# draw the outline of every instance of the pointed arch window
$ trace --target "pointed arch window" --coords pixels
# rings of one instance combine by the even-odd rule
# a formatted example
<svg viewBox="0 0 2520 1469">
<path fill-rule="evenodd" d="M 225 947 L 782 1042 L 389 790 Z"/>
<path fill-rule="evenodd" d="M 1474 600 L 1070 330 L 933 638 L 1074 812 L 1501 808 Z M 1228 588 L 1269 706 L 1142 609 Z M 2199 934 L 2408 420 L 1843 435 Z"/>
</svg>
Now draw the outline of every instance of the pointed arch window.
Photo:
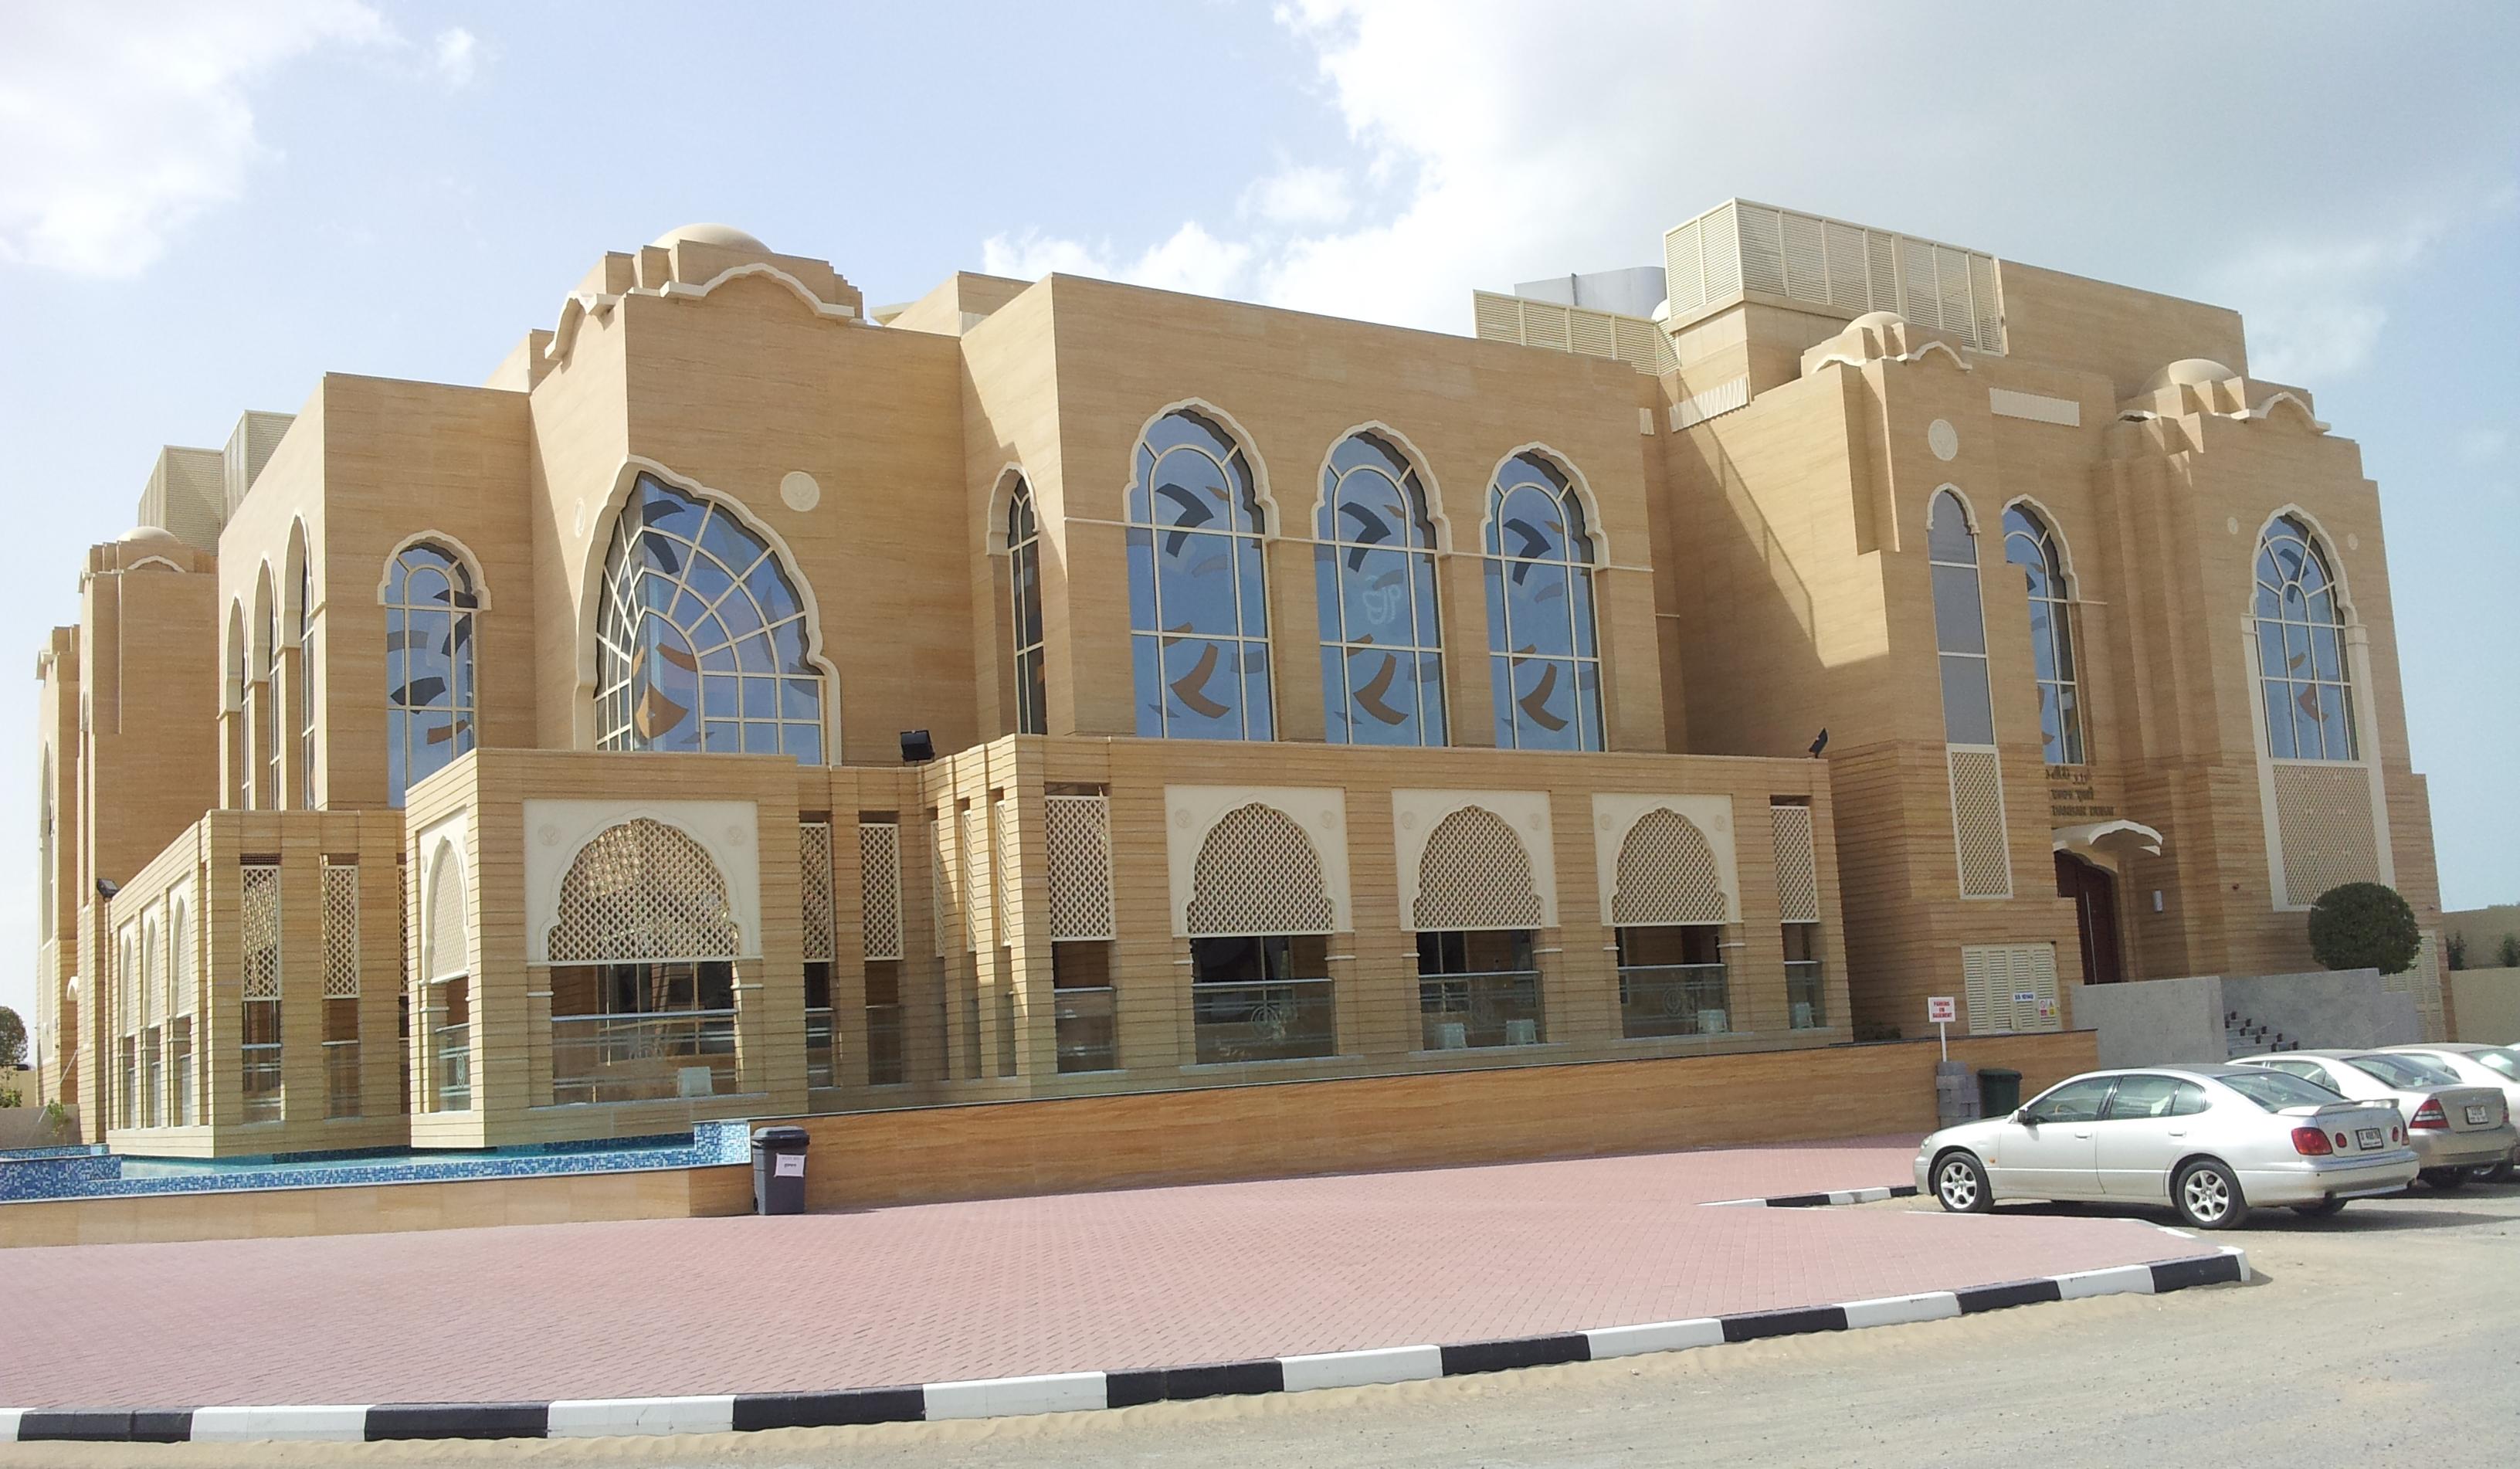
<svg viewBox="0 0 2520 1469">
<path fill-rule="evenodd" d="M 410 786 L 475 747 L 474 626 L 479 593 L 466 564 L 445 546 L 420 541 L 398 553 L 389 570 L 385 589 L 388 772 L 389 803 L 400 807 Z"/>
<path fill-rule="evenodd" d="M 2286 514 L 2271 522 L 2261 536 L 2256 562 L 2253 612 L 2256 623 L 2261 681 L 2271 754 L 2277 758 L 2351 761 L 2359 758 L 2346 637 L 2346 616 L 2328 558 L 2305 521 Z"/>
<path fill-rule="evenodd" d="M 1195 412 L 1181 409 L 1157 420 L 1138 446 L 1128 501 L 1127 542 L 1137 733 L 1142 736 L 1265 740 L 1274 737 L 1262 519 L 1248 457 L 1218 423 Z"/>
<path fill-rule="evenodd" d="M 1927 538 L 1947 742 L 1963 745 L 1992 745 L 1995 741 L 1976 538 L 1965 508 L 1956 493 L 1943 489 L 1931 501 Z"/>
<path fill-rule="evenodd" d="M 1445 745 L 1446 727 L 1432 529 L 1421 480 L 1405 456 L 1377 434 L 1352 433 L 1335 448 L 1326 467 L 1315 553 L 1327 734 L 1331 742 L 1412 745 Z"/>
<path fill-rule="evenodd" d="M 2050 525 L 2026 507 L 2018 504 L 2005 509 L 2005 559 L 2022 570 L 2026 583 L 2046 764 L 2078 766 L 2087 762 L 2071 611 L 2060 543 Z"/>
<path fill-rule="evenodd" d="M 615 523 L 598 613 L 599 747 L 608 749 L 787 754 L 808 766 L 824 761 L 823 683 L 813 659 L 802 595 L 769 544 L 719 502 L 680 491 L 652 476 L 642 474 Z"/>
<path fill-rule="evenodd" d="M 314 806 L 317 706 L 316 682 L 319 665 L 312 615 L 311 559 L 301 558 L 296 595 L 296 628 L 298 654 L 296 665 L 298 785 L 299 805 L 308 810 Z"/>
<path fill-rule="evenodd" d="M 1027 482 L 1016 479 L 1008 513 L 1007 536 L 1010 574 L 1012 637 L 1014 660 L 1017 734 L 1045 734 L 1047 729 L 1039 532 L 1033 499 Z"/>
<path fill-rule="evenodd" d="M 270 605 L 263 629 L 266 652 L 263 691 L 260 707 L 266 724 L 261 752 L 264 758 L 264 804 L 275 809 L 286 806 L 286 792 L 281 780 L 290 742 L 291 715 L 283 704 L 286 681 L 283 672 L 285 662 L 281 608 L 275 600 Z M 269 590 L 267 573 L 263 585 Z"/>
<path fill-rule="evenodd" d="M 1535 454 L 1520 454 L 1508 461 L 1491 486 L 1485 566 L 1496 739 L 1501 748 L 1603 749 L 1598 633 L 1594 598 L 1594 546 L 1570 480 L 1555 465 Z"/>
</svg>

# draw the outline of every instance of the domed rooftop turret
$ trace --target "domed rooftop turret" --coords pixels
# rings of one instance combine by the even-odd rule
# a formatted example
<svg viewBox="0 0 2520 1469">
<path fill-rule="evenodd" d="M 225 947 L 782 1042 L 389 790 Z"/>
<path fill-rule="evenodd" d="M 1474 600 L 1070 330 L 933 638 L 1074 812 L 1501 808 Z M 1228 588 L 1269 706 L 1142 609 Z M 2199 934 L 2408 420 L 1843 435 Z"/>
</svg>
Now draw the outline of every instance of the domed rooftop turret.
<svg viewBox="0 0 2520 1469">
<path fill-rule="evenodd" d="M 151 551 L 178 548 L 184 544 L 174 533 L 162 527 L 152 525 L 136 525 L 115 538 L 117 543 Z"/>
<path fill-rule="evenodd" d="M 758 252 L 765 254 L 773 253 L 767 245 L 755 236 L 726 224 L 701 222 L 683 225 L 667 231 L 652 243 L 654 247 L 667 247 L 680 241 Z"/>
<path fill-rule="evenodd" d="M 2208 386 L 2224 382 L 2237 376 L 2231 369 L 2211 359 L 2189 358 L 2173 362 L 2156 372 L 2146 382 L 2144 390 L 2148 394 L 2173 386 Z"/>
</svg>

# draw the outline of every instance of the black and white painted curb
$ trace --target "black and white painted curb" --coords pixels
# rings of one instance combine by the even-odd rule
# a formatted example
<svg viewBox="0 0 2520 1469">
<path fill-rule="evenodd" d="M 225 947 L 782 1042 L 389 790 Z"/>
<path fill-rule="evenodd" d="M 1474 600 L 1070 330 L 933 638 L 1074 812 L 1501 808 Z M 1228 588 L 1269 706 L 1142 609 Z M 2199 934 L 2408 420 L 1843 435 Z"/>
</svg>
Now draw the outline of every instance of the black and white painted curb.
<svg viewBox="0 0 2520 1469">
<path fill-rule="evenodd" d="M 2117 1294 L 2153 1294 L 2248 1278 L 2243 1251 L 2228 1246 L 2213 1254 L 1915 1295 L 1484 1342 L 1411 1346 L 1150 1369 L 1073 1373 L 814 1393 L 483 1403 L 194 1407 L 158 1409 L 0 1409 L 0 1441 L 208 1442 L 547 1438 L 702 1433 L 992 1417 L 1126 1406 L 1158 1402 L 1387 1384 L 1704 1347 L 1787 1335 L 1936 1320 L 2019 1306 Z"/>
<path fill-rule="evenodd" d="M 1888 1199 L 1918 1196 L 1920 1190 L 1914 1185 L 1890 1186 L 1715 1201 L 1710 1201 L 1706 1207 L 1811 1208 L 1877 1202 Z"/>
</svg>

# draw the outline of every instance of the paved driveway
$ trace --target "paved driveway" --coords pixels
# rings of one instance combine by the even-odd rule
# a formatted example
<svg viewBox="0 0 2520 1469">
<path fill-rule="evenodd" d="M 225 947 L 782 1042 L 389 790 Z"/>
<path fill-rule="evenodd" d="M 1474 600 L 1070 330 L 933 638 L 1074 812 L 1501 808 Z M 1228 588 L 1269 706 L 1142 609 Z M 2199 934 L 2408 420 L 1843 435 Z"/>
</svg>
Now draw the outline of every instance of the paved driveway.
<svg viewBox="0 0 2520 1469">
<path fill-rule="evenodd" d="M 5 1252 L 15 1352 L 0 1369 L 0 1405 L 28 1406 L 516 1400 L 807 1391 L 1079 1370 L 1148 1367 L 1409 1344 L 1462 1342 L 1901 1295 L 2150 1261 L 2200 1250 L 2142 1221 L 2018 1214 L 1959 1219 L 1908 1210 L 1705 1208 L 1713 1200 L 1910 1182 L 1912 1139 L 1897 1138 L 932 1205 L 820 1216 L 596 1224 L 319 1238 L 33 1249 Z"/>
</svg>

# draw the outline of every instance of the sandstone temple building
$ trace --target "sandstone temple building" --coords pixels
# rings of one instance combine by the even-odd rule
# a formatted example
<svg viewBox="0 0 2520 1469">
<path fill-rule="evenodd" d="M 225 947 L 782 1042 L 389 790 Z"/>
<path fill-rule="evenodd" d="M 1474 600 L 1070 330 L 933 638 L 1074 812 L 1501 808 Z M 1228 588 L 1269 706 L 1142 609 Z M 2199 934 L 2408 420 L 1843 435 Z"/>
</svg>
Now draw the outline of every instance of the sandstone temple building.
<svg viewBox="0 0 2520 1469">
<path fill-rule="evenodd" d="M 2337 881 L 2388 881 L 2439 923 L 2425 784 L 2409 768 L 2377 491 L 2303 388 L 2253 378 L 2235 313 L 1828 218 L 1732 200 L 1668 232 L 1662 266 L 1478 293 L 1467 338 L 1058 276 L 1029 283 L 958 273 L 913 304 L 872 310 L 832 265 L 707 224 L 601 259 L 476 386 L 326 375 L 293 414 L 245 413 L 224 449 L 165 448 L 129 532 L 86 553 L 77 619 L 41 645 L 41 1083 L 118 1151 L 219 1157 L 389 1146 L 478 1147 L 687 1132 L 696 1120 L 1366 1074 L 1838 1046 L 1924 1032 L 1925 996 L 1954 993 L 1976 1035 L 2072 1027 L 2078 989 L 2124 979 L 2309 968 L 2303 910 Z M 2405 984 L 2440 1027 L 2431 944 Z"/>
</svg>

